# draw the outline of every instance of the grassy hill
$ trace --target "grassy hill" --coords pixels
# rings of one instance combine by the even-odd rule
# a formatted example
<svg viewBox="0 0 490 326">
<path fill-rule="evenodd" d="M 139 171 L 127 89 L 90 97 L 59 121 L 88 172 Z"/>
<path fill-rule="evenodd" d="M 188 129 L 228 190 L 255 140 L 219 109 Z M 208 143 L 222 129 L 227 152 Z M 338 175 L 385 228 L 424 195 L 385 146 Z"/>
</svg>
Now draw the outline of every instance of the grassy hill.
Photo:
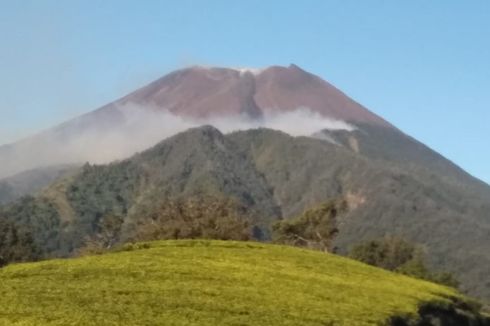
<svg viewBox="0 0 490 326">
<path fill-rule="evenodd" d="M 424 303 L 430 302 L 449 307 L 458 295 L 454 290 L 371 267 L 342 257 L 290 247 L 255 243 L 199 240 L 180 240 L 131 245 L 120 251 L 102 255 L 63 260 L 53 260 L 34 263 L 14 264 L 0 270 L 0 325 L 255 325 L 381 325 L 393 315 L 416 315 L 419 307 Z"/>
</svg>

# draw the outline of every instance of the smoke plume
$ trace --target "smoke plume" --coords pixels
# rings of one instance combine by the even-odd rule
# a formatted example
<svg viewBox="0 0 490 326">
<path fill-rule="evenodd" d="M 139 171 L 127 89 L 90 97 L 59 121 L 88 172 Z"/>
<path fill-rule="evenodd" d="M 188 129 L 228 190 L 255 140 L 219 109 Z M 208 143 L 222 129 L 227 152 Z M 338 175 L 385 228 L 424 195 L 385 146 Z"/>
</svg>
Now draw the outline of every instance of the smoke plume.
<svg viewBox="0 0 490 326">
<path fill-rule="evenodd" d="M 105 121 L 97 120 L 80 123 L 80 119 L 76 119 L 65 124 L 14 144 L 0 147 L 0 179 L 19 172 L 35 168 L 63 164 L 82 163 L 87 162 L 99 164 L 105 163 L 126 158 L 137 152 L 142 151 L 175 134 L 200 125 L 213 125 L 223 133 L 258 128 L 268 128 L 282 131 L 293 136 L 310 136 L 323 129 L 338 130 L 355 130 L 354 126 L 345 122 L 326 118 L 304 107 L 288 112 L 268 115 L 254 120 L 244 116 L 203 119 L 187 119 L 168 112 L 149 107 L 144 107 L 134 104 L 127 104 L 116 108 L 122 118 L 117 121 Z"/>
</svg>

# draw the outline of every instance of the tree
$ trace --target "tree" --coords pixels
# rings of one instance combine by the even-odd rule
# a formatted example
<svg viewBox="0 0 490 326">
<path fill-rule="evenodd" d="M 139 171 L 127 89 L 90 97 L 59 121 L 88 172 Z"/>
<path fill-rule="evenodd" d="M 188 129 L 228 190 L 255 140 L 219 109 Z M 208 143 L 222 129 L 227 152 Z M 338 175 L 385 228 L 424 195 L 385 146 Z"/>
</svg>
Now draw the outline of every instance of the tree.
<svg viewBox="0 0 490 326">
<path fill-rule="evenodd" d="M 18 226 L 2 217 L 0 217 L 0 267 L 12 262 L 23 262 L 36 260 L 40 258 L 40 252 L 35 244 L 31 233 L 25 229 Z"/>
<path fill-rule="evenodd" d="M 350 257 L 365 263 L 371 265 L 417 278 L 434 282 L 457 288 L 460 284 L 457 280 L 451 273 L 445 272 L 434 272 L 430 271 L 425 262 L 425 256 L 420 247 L 400 237 L 394 236 L 387 236 L 382 238 L 362 242 L 352 248 L 349 254 Z"/>
<path fill-rule="evenodd" d="M 315 249 L 327 252 L 334 252 L 333 241 L 338 233 L 337 222 L 338 215 L 344 214 L 347 210 L 347 204 L 345 200 L 341 199 L 337 199 L 325 203 L 311 209 L 305 211 L 302 215 L 290 220 L 284 220 L 274 224 L 272 228 L 273 234 L 273 242 Z"/>
<path fill-rule="evenodd" d="M 250 219 L 245 208 L 234 199 L 208 196 L 201 196 L 184 199 L 168 199 L 152 214 L 148 217 L 140 221 L 135 230 L 132 240 L 139 241 L 146 241 L 164 239 L 200 238 L 228 240 L 250 240 L 252 229 L 250 223 Z"/>
<path fill-rule="evenodd" d="M 413 244 L 399 237 L 391 236 L 387 236 L 382 238 L 363 242 L 353 247 L 350 253 L 350 257 L 368 264 L 393 271 L 401 267 L 410 261 L 414 260 L 418 261 L 421 254 L 420 250 Z"/>
</svg>

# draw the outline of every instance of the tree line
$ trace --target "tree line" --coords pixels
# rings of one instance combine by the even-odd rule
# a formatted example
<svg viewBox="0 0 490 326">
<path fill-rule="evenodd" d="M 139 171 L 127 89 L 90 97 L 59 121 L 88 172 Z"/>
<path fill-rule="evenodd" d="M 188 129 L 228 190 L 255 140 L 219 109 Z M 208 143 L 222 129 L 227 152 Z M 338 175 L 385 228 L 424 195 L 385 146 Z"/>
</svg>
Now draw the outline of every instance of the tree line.
<svg viewBox="0 0 490 326">
<path fill-rule="evenodd" d="M 95 227 L 95 232 L 84 239 L 83 245 L 75 252 L 80 255 L 101 253 L 126 243 L 171 239 L 195 239 L 199 238 L 242 241 L 257 240 L 257 226 L 253 226 L 254 215 L 238 201 L 231 198 L 202 195 L 184 198 L 167 198 L 152 212 L 131 223 L 126 223 L 123 216 L 112 213 L 101 217 Z M 348 205 L 345 199 L 340 198 L 327 201 L 304 211 L 297 217 L 276 222 L 271 227 L 271 241 L 275 243 L 302 247 L 336 254 L 335 239 L 339 232 L 338 225 L 339 218 L 348 213 Z M 430 271 L 426 263 L 426 257 L 421 247 L 399 236 L 389 235 L 381 238 L 364 241 L 354 245 L 349 253 L 349 257 L 373 266 L 427 280 L 455 287 L 460 284 L 451 273 Z M 28 229 L 12 222 L 0 216 L 0 266 L 13 262 L 33 261 L 42 258 L 41 253 Z M 120 237 L 123 233 L 129 235 L 124 238 Z"/>
</svg>

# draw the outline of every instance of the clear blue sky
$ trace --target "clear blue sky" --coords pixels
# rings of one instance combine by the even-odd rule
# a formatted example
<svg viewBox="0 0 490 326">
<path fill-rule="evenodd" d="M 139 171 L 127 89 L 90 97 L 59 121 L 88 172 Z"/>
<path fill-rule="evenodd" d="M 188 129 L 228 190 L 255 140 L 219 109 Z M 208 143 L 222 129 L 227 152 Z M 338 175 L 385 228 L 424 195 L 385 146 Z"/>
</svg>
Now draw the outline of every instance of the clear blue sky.
<svg viewBox="0 0 490 326">
<path fill-rule="evenodd" d="M 260 67 L 275 64 L 286 65 L 294 63 L 330 81 L 355 99 L 408 133 L 441 153 L 481 179 L 490 183 L 490 1 L 433 0 L 389 1 L 374 0 L 368 1 L 324 0 L 310 1 L 254 0 L 192 1 L 108 0 L 58 1 L 0 0 L 0 143 L 9 142 L 98 107 L 176 68 L 193 64 Z"/>
</svg>

